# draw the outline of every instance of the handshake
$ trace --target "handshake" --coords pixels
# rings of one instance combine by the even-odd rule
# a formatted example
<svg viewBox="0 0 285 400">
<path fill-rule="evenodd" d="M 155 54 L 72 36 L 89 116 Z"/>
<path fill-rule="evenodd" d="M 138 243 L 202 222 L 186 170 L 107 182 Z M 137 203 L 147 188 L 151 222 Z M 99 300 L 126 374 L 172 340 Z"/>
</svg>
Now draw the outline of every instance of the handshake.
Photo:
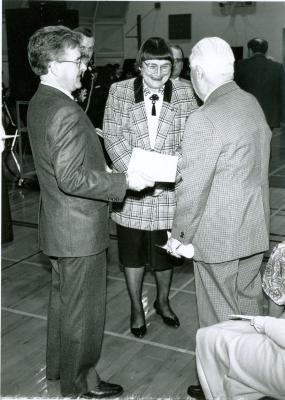
<svg viewBox="0 0 285 400">
<path fill-rule="evenodd" d="M 128 171 L 126 174 L 127 185 L 128 189 L 136 191 L 140 191 L 148 187 L 152 187 L 155 185 L 155 181 L 144 173 L 137 171 Z"/>
</svg>

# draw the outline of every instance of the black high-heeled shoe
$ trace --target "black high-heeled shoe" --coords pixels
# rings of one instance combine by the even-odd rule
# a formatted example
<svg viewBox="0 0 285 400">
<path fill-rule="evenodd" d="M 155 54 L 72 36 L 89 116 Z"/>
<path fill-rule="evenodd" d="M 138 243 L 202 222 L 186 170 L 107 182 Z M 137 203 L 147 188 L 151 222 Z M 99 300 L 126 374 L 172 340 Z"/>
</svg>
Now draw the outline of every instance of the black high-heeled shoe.
<svg viewBox="0 0 285 400">
<path fill-rule="evenodd" d="M 131 327 L 130 329 L 132 334 L 137 337 L 139 338 L 143 338 L 145 336 L 147 329 L 145 324 L 138 328 L 135 328 Z"/>
<path fill-rule="evenodd" d="M 157 314 L 161 316 L 162 319 L 165 324 L 172 327 L 177 328 L 180 326 L 180 322 L 178 318 L 174 313 L 174 316 L 172 317 L 168 317 L 164 315 L 163 314 L 158 305 L 156 301 L 155 301 L 153 305 L 155 310 Z"/>
</svg>

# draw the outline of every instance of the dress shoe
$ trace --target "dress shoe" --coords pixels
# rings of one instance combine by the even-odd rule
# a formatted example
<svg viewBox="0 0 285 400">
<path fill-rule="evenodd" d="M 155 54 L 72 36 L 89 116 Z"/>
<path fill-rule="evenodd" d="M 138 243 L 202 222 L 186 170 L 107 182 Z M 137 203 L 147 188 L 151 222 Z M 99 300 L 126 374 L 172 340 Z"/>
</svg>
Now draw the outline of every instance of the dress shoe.
<svg viewBox="0 0 285 400">
<path fill-rule="evenodd" d="M 190 385 L 187 390 L 188 395 L 195 399 L 200 400 L 206 400 L 205 396 L 203 392 L 202 388 L 200 384 L 196 385 Z"/>
<path fill-rule="evenodd" d="M 92 399 L 90 398 L 95 398 L 99 399 L 109 397 L 116 397 L 121 395 L 123 391 L 123 389 L 120 385 L 114 384 L 108 382 L 100 381 L 100 382 L 98 386 L 86 393 L 81 395 L 81 398 Z"/>
<path fill-rule="evenodd" d="M 178 318 L 175 314 L 173 315 L 175 316 L 171 317 L 164 316 L 158 305 L 155 301 L 153 306 L 157 314 L 160 315 L 163 320 L 164 323 L 169 326 L 177 328 L 180 326 L 180 322 Z"/>
<path fill-rule="evenodd" d="M 131 327 L 131 333 L 135 336 L 139 338 L 143 338 L 145 336 L 147 329 L 146 330 L 146 326 L 145 324 L 138 328 L 135 328 Z"/>
</svg>

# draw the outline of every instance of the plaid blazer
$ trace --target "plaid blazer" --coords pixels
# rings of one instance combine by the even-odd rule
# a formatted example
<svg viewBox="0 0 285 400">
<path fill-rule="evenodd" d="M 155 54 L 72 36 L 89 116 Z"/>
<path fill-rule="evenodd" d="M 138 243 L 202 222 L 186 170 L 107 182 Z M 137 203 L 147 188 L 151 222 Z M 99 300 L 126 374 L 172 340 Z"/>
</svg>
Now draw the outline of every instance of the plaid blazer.
<svg viewBox="0 0 285 400">
<path fill-rule="evenodd" d="M 268 171 L 270 148 L 271 132 L 261 108 L 254 96 L 242 90 L 232 81 L 216 89 L 206 100 L 203 106 L 191 114 L 187 122 L 182 143 L 182 182 L 178 188 L 177 199 L 177 207 L 172 228 L 172 236 L 185 244 L 192 243 L 195 251 L 194 258 L 198 261 L 203 261 L 207 263 L 220 263 L 245 257 L 267 250 L 269 245 L 269 194 Z"/>
<path fill-rule="evenodd" d="M 105 147 L 112 161 L 114 170 L 122 173 L 127 171 L 133 148 L 138 147 L 151 152 L 147 119 L 144 102 L 142 76 L 115 83 L 111 86 L 105 110 L 103 132 Z M 175 184 L 159 184 L 162 192 L 157 196 L 154 188 L 147 189 L 140 193 L 128 191 L 123 203 L 113 204 L 112 217 L 114 221 L 123 226 L 144 230 L 158 230 L 171 228 L 176 203 L 175 196 Z M 165 154 L 174 155 L 179 149 L 186 121 L 192 110 L 197 109 L 197 102 L 191 85 L 182 82 L 168 80 L 165 85 L 163 102 L 158 125 L 158 129 L 154 151 Z"/>
</svg>

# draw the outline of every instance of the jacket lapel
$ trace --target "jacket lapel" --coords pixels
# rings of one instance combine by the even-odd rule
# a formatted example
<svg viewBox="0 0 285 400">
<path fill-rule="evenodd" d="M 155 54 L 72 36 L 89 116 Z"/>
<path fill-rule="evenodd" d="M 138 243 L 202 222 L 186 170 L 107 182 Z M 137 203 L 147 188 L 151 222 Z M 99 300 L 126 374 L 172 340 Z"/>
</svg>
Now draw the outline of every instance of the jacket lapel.
<svg viewBox="0 0 285 400">
<path fill-rule="evenodd" d="M 151 150 L 150 143 L 148 128 L 147 119 L 144 102 L 143 89 L 142 77 L 140 76 L 134 80 L 134 88 L 135 102 L 130 109 L 131 123 L 134 130 L 137 134 L 138 143 L 143 149 L 147 150 Z"/>
<path fill-rule="evenodd" d="M 172 127 L 176 111 L 176 107 L 171 104 L 171 100 L 173 92 L 173 87 L 172 83 L 169 79 L 165 85 L 163 102 L 160 114 L 158 126 L 158 130 L 154 150 L 160 152 L 163 147 L 169 131 L 170 127 Z"/>
</svg>

